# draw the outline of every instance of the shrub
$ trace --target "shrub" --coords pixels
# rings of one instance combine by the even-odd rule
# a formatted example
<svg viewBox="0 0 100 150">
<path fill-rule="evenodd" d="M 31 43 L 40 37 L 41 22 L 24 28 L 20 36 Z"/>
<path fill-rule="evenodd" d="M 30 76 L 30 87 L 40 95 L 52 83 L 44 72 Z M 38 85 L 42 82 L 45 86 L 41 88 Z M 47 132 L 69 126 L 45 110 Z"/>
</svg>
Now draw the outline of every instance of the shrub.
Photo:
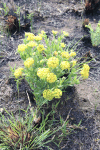
<svg viewBox="0 0 100 150">
<path fill-rule="evenodd" d="M 76 53 L 73 49 L 70 49 L 65 47 L 65 43 L 62 43 L 63 38 L 68 35 L 68 33 L 64 31 L 57 37 L 57 31 L 52 30 L 53 35 L 53 39 L 51 40 L 48 38 L 44 31 L 40 31 L 42 32 L 36 36 L 32 33 L 25 33 L 25 38 L 23 41 L 24 44 L 20 44 L 18 47 L 18 52 L 24 64 L 24 68 L 19 68 L 14 71 L 14 75 L 16 79 L 16 80 L 20 80 L 20 76 L 26 80 L 29 84 L 32 90 L 35 97 L 36 105 L 41 106 L 45 103 L 52 100 L 54 98 L 60 98 L 62 95 L 62 90 L 67 87 L 69 86 L 73 86 L 75 84 L 79 84 L 80 73 L 84 79 L 88 78 L 89 74 L 89 66 L 86 64 L 83 65 L 83 68 L 80 68 L 80 66 L 77 62 L 77 61 L 76 57 L 75 59 Z M 66 77 L 64 76 L 66 73 Z"/>
</svg>

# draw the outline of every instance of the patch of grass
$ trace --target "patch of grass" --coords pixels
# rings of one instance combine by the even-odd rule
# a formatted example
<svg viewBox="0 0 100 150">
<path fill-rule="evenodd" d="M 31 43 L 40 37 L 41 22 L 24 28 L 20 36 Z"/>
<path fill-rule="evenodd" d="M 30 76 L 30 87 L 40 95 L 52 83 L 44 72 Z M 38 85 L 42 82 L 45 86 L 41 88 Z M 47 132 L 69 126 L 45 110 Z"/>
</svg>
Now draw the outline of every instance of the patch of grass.
<svg viewBox="0 0 100 150">
<path fill-rule="evenodd" d="M 60 147 L 60 144 L 64 137 L 71 133 L 69 132 L 65 132 L 67 131 L 66 127 L 68 123 L 67 117 L 65 121 L 60 117 L 60 122 L 56 123 L 56 127 L 53 126 L 53 123 L 55 120 L 53 117 L 52 120 L 50 120 L 48 119 L 50 114 L 52 114 L 55 112 L 50 112 L 49 115 L 48 113 L 44 119 L 44 114 L 42 114 L 42 121 L 39 126 L 35 125 L 33 119 L 34 121 L 34 119 L 33 115 L 29 113 L 29 109 L 25 110 L 27 111 L 23 110 L 21 111 L 23 112 L 25 117 L 21 117 L 21 115 L 20 110 L 17 119 L 15 118 L 13 113 L 10 114 L 5 110 L 8 115 L 8 117 L 3 115 L 1 115 L 0 122 L 0 148 L 4 150 L 8 150 L 6 149 L 13 150 L 17 150 L 19 149 L 24 150 L 26 149 L 31 150 L 35 149 L 34 150 L 39 148 L 46 147 L 51 150 L 51 146 L 50 148 L 49 143 L 53 142 L 54 143 L 59 147 Z M 57 142 L 58 140 L 59 142 L 59 143 Z M 70 129 L 69 130 L 70 132 Z"/>
</svg>

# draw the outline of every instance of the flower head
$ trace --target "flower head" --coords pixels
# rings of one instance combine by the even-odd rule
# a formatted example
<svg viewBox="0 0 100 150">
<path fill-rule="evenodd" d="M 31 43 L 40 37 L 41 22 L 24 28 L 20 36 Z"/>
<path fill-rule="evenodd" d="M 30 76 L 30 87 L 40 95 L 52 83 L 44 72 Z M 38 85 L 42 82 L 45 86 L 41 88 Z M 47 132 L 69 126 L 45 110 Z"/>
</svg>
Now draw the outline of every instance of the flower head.
<svg viewBox="0 0 100 150">
<path fill-rule="evenodd" d="M 60 66 L 62 70 L 69 69 L 70 67 L 70 65 L 68 61 L 65 61 L 61 62 Z"/>
<path fill-rule="evenodd" d="M 38 46 L 37 45 L 37 43 L 33 41 L 29 41 L 31 42 L 27 43 L 27 46 L 32 47 Z"/>
<path fill-rule="evenodd" d="M 83 67 L 83 68 L 85 71 L 89 71 L 90 69 L 90 68 L 88 64 L 84 64 Z"/>
<path fill-rule="evenodd" d="M 55 89 L 53 92 L 54 97 L 56 98 L 60 98 L 62 95 L 62 91 L 59 89 Z"/>
<path fill-rule="evenodd" d="M 84 79 L 88 78 L 89 74 L 89 72 L 90 68 L 88 64 L 84 64 L 82 69 L 80 73 L 81 75 Z"/>
<path fill-rule="evenodd" d="M 43 93 L 43 97 L 48 100 L 52 100 L 54 98 L 53 93 L 50 89 L 46 89 L 48 90 L 44 90 Z"/>
<path fill-rule="evenodd" d="M 42 40 L 42 36 L 34 36 L 34 38 L 37 42 L 38 41 Z"/>
<path fill-rule="evenodd" d="M 29 41 L 33 41 L 35 36 L 33 33 L 26 33 L 25 37 L 26 36 L 28 36 L 27 40 Z"/>
<path fill-rule="evenodd" d="M 49 68 L 53 68 L 53 69 L 57 67 L 59 64 L 59 59 L 55 57 L 50 57 L 47 62 L 47 64 Z"/>
<path fill-rule="evenodd" d="M 84 70 L 83 69 L 80 73 L 83 78 L 83 79 L 87 79 L 89 76 L 89 72 L 88 72 Z"/>
<path fill-rule="evenodd" d="M 53 35 L 55 35 L 59 32 L 57 31 L 52 30 Z"/>
<path fill-rule="evenodd" d="M 34 63 L 34 62 L 33 58 L 29 58 L 24 62 L 24 66 L 27 68 L 30 68 Z"/>
<path fill-rule="evenodd" d="M 16 69 L 14 73 L 15 78 L 17 78 L 21 76 L 22 76 L 22 74 L 23 68 L 19 67 L 21 68 Z"/>
<path fill-rule="evenodd" d="M 69 59 L 70 57 L 69 53 L 65 51 L 64 50 L 61 54 L 62 57 L 65 58 Z"/>
<path fill-rule="evenodd" d="M 48 73 L 50 73 L 50 72 L 49 68 L 39 68 L 37 72 L 37 76 L 41 79 L 46 79 Z"/>
<path fill-rule="evenodd" d="M 41 53 L 44 49 L 45 51 L 45 49 L 43 44 L 39 44 L 37 48 L 37 50 Z"/>
<path fill-rule="evenodd" d="M 25 50 L 27 47 L 28 46 L 24 44 L 20 44 L 19 46 L 18 44 L 18 51 L 21 52 L 25 51 Z"/>
<path fill-rule="evenodd" d="M 71 52 L 70 55 L 72 57 L 76 56 L 76 53 L 75 52 Z"/>
<path fill-rule="evenodd" d="M 66 45 L 67 44 L 61 43 L 61 47 L 63 47 L 63 49 Z"/>
<path fill-rule="evenodd" d="M 64 36 L 69 36 L 69 33 L 64 31 L 63 32 Z"/>
<path fill-rule="evenodd" d="M 29 32 L 25 32 L 25 37 L 28 36 L 34 36 L 34 34 Z"/>
<path fill-rule="evenodd" d="M 43 34 L 45 34 L 45 31 L 43 30 L 40 32 Z"/>
<path fill-rule="evenodd" d="M 47 78 L 47 82 L 52 83 L 56 81 L 57 80 L 57 76 L 53 73 L 48 73 L 47 76 L 46 80 Z"/>
</svg>

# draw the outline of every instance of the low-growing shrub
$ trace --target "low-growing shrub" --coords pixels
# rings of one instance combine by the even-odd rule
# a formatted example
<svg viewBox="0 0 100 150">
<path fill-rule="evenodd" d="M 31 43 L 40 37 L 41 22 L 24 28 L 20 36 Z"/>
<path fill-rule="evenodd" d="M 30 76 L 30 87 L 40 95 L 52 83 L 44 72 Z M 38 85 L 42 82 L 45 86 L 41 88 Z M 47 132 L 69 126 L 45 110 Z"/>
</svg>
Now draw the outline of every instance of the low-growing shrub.
<svg viewBox="0 0 100 150">
<path fill-rule="evenodd" d="M 41 106 L 49 101 L 53 100 L 53 98 L 57 98 L 57 99 L 61 98 L 63 89 L 69 86 L 73 86 L 75 84 L 79 84 L 79 80 L 81 76 L 85 79 L 88 78 L 89 74 L 89 67 L 86 63 L 81 65 L 82 66 L 80 69 L 80 64 L 77 61 L 76 56 L 76 52 L 72 49 L 66 48 L 66 44 L 62 42 L 63 38 L 68 35 L 68 33 L 64 31 L 57 37 L 57 31 L 52 30 L 53 36 L 52 40 L 48 38 L 44 31 L 40 31 L 42 32 L 36 36 L 32 33 L 25 33 L 25 38 L 23 41 L 24 44 L 20 44 L 18 47 L 18 52 L 24 64 L 24 68 L 19 67 L 15 70 L 13 70 L 14 74 L 15 77 L 17 81 L 21 79 L 21 77 L 25 79 L 28 83 L 33 91 L 33 92 L 37 106 Z M 65 78 L 64 74 L 65 75 L 67 76 Z"/>
</svg>

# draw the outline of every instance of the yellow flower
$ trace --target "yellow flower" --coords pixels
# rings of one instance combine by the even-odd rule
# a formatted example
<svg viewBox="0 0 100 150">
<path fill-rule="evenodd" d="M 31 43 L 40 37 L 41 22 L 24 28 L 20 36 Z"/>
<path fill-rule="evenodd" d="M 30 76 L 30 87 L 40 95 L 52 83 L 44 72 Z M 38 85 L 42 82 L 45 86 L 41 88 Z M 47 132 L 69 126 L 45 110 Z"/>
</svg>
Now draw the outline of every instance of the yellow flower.
<svg viewBox="0 0 100 150">
<path fill-rule="evenodd" d="M 56 51 L 54 51 L 54 55 L 57 56 L 58 54 L 58 52 Z"/>
<path fill-rule="evenodd" d="M 16 69 L 14 73 L 15 78 L 17 78 L 21 76 L 22 76 L 22 74 L 23 68 L 19 67 L 21 68 Z"/>
<path fill-rule="evenodd" d="M 76 56 L 76 53 L 75 52 L 71 52 L 70 55 L 72 57 Z"/>
<path fill-rule="evenodd" d="M 82 69 L 80 73 L 81 75 L 84 79 L 88 78 L 89 74 L 89 72 L 90 68 L 88 64 L 84 64 Z"/>
<path fill-rule="evenodd" d="M 43 97 L 48 100 L 52 100 L 54 98 L 53 93 L 50 89 L 46 89 L 48 90 L 44 90 L 43 93 Z"/>
<path fill-rule="evenodd" d="M 83 67 L 83 68 L 85 71 L 89 71 L 90 69 L 90 68 L 88 64 L 84 64 Z"/>
<path fill-rule="evenodd" d="M 65 61 L 61 62 L 60 66 L 62 70 L 69 69 L 70 67 L 70 65 L 68 61 Z"/>
<path fill-rule="evenodd" d="M 69 33 L 64 31 L 63 32 L 64 36 L 69 36 Z"/>
<path fill-rule="evenodd" d="M 67 44 L 61 43 L 61 47 L 63 47 L 63 49 L 66 45 Z"/>
<path fill-rule="evenodd" d="M 38 41 L 42 40 L 42 36 L 34 36 L 34 38 L 37 42 Z"/>
<path fill-rule="evenodd" d="M 18 44 L 18 51 L 21 52 L 25 51 L 25 50 L 27 47 L 28 46 L 24 44 L 20 44 L 19 46 Z"/>
<path fill-rule="evenodd" d="M 47 82 L 52 83 L 56 81 L 57 80 L 57 76 L 53 73 L 48 73 L 47 76 L 46 80 L 47 78 Z"/>
<path fill-rule="evenodd" d="M 37 72 L 37 76 L 41 79 L 46 79 L 48 73 L 50 73 L 50 72 L 49 68 L 39 68 Z"/>
<path fill-rule="evenodd" d="M 40 32 L 43 34 L 45 34 L 45 31 L 43 30 Z"/>
<path fill-rule="evenodd" d="M 60 98 L 62 95 L 62 91 L 59 89 L 55 89 L 53 92 L 54 97 L 56 98 Z"/>
<path fill-rule="evenodd" d="M 32 33 L 28 33 L 28 37 L 27 40 L 32 41 L 34 40 L 35 35 Z"/>
<path fill-rule="evenodd" d="M 29 32 L 25 32 L 25 37 L 28 36 L 34 36 L 34 34 Z"/>
<path fill-rule="evenodd" d="M 83 79 L 87 79 L 89 76 L 89 72 L 88 72 L 84 70 L 83 69 L 80 73 L 83 78 Z"/>
<path fill-rule="evenodd" d="M 73 60 L 72 63 L 72 67 L 74 67 L 75 66 L 77 61 Z"/>
<path fill-rule="evenodd" d="M 59 32 L 57 31 L 52 30 L 53 35 L 55 35 Z"/>
<path fill-rule="evenodd" d="M 37 43 L 32 41 L 31 40 L 28 44 L 27 42 L 27 46 L 32 47 L 38 46 L 37 45 Z"/>
<path fill-rule="evenodd" d="M 37 49 L 40 53 L 44 50 L 45 50 L 43 43 L 42 46 L 40 43 L 37 48 Z"/>
<path fill-rule="evenodd" d="M 69 59 L 70 57 L 69 53 L 65 51 L 64 50 L 61 54 L 62 57 L 65 58 Z"/>
<path fill-rule="evenodd" d="M 47 64 L 49 68 L 53 68 L 53 69 L 57 67 L 59 64 L 59 59 L 55 57 L 50 57 L 47 62 Z"/>
<path fill-rule="evenodd" d="M 34 62 L 33 58 L 29 58 L 24 62 L 24 66 L 27 68 L 30 68 L 34 63 Z"/>
</svg>

